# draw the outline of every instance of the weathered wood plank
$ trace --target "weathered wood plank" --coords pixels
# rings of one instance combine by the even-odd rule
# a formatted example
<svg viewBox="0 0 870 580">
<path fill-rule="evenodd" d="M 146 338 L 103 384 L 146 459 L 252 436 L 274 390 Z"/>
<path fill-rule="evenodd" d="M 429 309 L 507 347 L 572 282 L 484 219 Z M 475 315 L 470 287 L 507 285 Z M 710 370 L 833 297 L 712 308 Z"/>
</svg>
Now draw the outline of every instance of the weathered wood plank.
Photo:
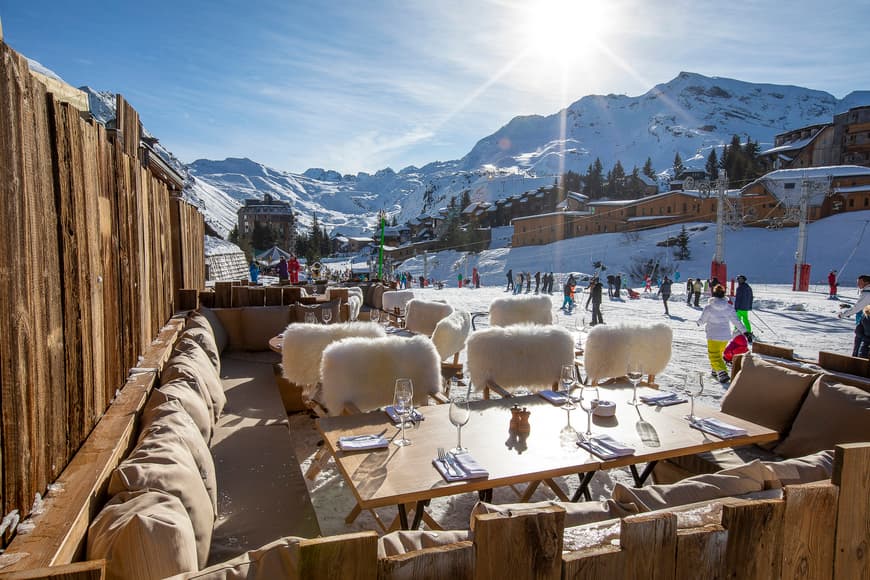
<svg viewBox="0 0 870 580">
<path fill-rule="evenodd" d="M 620 534 L 620 545 L 624 558 L 623 574 L 628 578 L 666 580 L 673 579 L 675 570 L 677 518 L 674 513 L 661 513 L 653 515 L 640 515 L 623 518 Z"/>
<path fill-rule="evenodd" d="M 870 377 L 870 362 L 868 359 L 849 356 L 823 351 L 819 351 L 819 365 L 828 370 L 866 377 Z"/>
<path fill-rule="evenodd" d="M 231 299 L 233 307 L 243 307 L 250 306 L 249 293 L 249 287 L 245 286 L 232 286 L 231 293 L 232 291 L 232 297 Z"/>
<path fill-rule="evenodd" d="M 755 579 L 760 580 L 780 577 L 782 557 L 782 535 L 784 502 L 780 500 L 746 502 L 739 505 L 727 505 L 723 507 L 722 525 L 728 532 L 728 540 L 723 568 L 727 578 Z"/>
<path fill-rule="evenodd" d="M 693 580 L 699 578 L 714 580 L 724 577 L 724 562 L 728 536 L 727 532 L 719 525 L 685 530 L 679 530 L 677 534 L 677 549 L 676 566 L 674 576 L 675 580 Z"/>
<path fill-rule="evenodd" d="M 562 580 L 599 580 L 603 578 L 621 578 L 623 557 L 619 547 L 611 545 L 579 550 L 563 555 Z"/>
<path fill-rule="evenodd" d="M 0 580 L 32 580 L 39 579 L 62 580 L 102 580 L 105 576 L 105 560 L 93 560 L 70 564 L 10 573 L 4 574 L 0 574 Z"/>
<path fill-rule="evenodd" d="M 233 282 L 219 281 L 214 284 L 215 291 L 214 308 L 227 308 L 232 306 L 232 294 Z"/>
<path fill-rule="evenodd" d="M 455 579 L 468 579 L 473 577 L 474 555 L 474 549 L 472 541 L 463 541 L 448 545 L 424 549 L 400 555 L 378 559 L 378 580 L 438 580 L 446 578 Z"/>
<path fill-rule="evenodd" d="M 558 579 L 561 575 L 561 558 L 565 511 L 556 505 L 510 516 L 499 514 L 485 514 L 475 516 L 475 554 L 474 579 L 509 578 L 513 580 L 534 579 Z"/>
<path fill-rule="evenodd" d="M 834 569 L 833 578 L 870 578 L 870 555 L 867 550 L 870 545 L 870 469 L 870 443 L 853 443 L 836 446 L 836 452 L 832 482 L 839 487 L 839 496 L 837 512 Z"/>
<path fill-rule="evenodd" d="M 255 287 L 253 286 L 248 288 L 248 297 L 249 305 L 254 306 L 265 306 L 265 288 L 261 287 Z"/>
<path fill-rule="evenodd" d="M 359 532 L 332 537 L 302 540 L 298 545 L 299 557 L 299 578 L 334 578 L 367 580 L 377 577 L 377 534 L 373 532 Z"/>
<path fill-rule="evenodd" d="M 283 292 L 280 287 L 269 286 L 264 288 L 265 294 L 265 306 L 278 306 L 282 305 L 282 296 Z"/>
<path fill-rule="evenodd" d="M 782 577 L 787 578 L 825 579 L 832 578 L 833 568 L 838 492 L 838 488 L 826 480 L 820 483 L 786 487 L 784 491 L 785 500 Z"/>
</svg>

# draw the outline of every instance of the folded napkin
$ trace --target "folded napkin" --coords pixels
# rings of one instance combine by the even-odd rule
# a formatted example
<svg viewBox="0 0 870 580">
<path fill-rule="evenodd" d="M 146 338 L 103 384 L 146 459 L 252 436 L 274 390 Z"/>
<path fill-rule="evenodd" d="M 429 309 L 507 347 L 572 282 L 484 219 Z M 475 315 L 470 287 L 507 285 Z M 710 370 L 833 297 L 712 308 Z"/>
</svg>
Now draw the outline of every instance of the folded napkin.
<svg viewBox="0 0 870 580">
<path fill-rule="evenodd" d="M 646 404 L 658 406 L 668 406 L 687 402 L 686 398 L 676 393 L 661 392 L 650 395 L 643 395 L 638 398 Z"/>
<path fill-rule="evenodd" d="M 437 458 L 433 460 L 433 463 L 446 481 L 450 482 L 473 479 L 485 478 L 489 477 L 489 472 L 480 465 L 468 452 L 458 453 L 452 453 L 448 452 L 449 459 L 452 459 L 449 471 L 446 462 Z"/>
<path fill-rule="evenodd" d="M 611 459 L 634 454 L 636 450 L 620 442 L 605 434 L 588 439 L 579 440 L 577 444 L 597 456 L 603 459 Z"/>
<path fill-rule="evenodd" d="M 394 423 L 398 425 L 401 424 L 401 418 L 392 405 L 385 407 L 385 411 Z M 408 418 L 411 422 L 417 422 L 423 420 L 425 417 L 415 409 L 411 409 L 413 410 Z"/>
<path fill-rule="evenodd" d="M 382 436 L 374 435 L 368 435 L 366 436 L 354 436 L 340 437 L 338 443 L 341 450 L 351 451 L 384 448 L 389 445 L 389 441 Z"/>
<path fill-rule="evenodd" d="M 558 392 L 551 390 L 542 390 L 537 393 L 544 398 L 549 402 L 555 405 L 561 405 L 567 402 L 568 398 L 566 394 L 562 392 Z"/>
<path fill-rule="evenodd" d="M 691 423 L 692 427 L 724 439 L 747 435 L 747 430 L 725 422 L 713 417 L 707 417 L 698 419 Z"/>
</svg>

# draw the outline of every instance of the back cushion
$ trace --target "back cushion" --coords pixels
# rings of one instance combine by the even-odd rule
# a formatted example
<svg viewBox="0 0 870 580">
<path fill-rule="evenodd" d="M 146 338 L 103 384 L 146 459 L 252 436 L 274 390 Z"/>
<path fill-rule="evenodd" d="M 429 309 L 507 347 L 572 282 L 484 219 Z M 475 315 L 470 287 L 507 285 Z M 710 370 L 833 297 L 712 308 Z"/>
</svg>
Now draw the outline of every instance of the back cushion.
<svg viewBox="0 0 870 580">
<path fill-rule="evenodd" d="M 186 574 L 180 577 L 186 580 L 239 580 L 243 579 L 248 580 L 299 579 L 299 554 L 298 545 L 301 538 L 293 537 L 285 537 L 229 560 L 198 571 Z"/>
<path fill-rule="evenodd" d="M 199 328 L 190 328 L 185 330 L 181 336 L 192 339 L 200 346 L 207 355 L 218 373 L 220 373 L 220 354 L 213 336 L 207 329 Z"/>
<path fill-rule="evenodd" d="M 775 448 L 775 453 L 788 458 L 799 457 L 827 449 L 833 449 L 837 444 L 870 441 L 870 393 L 856 386 L 845 385 L 828 375 L 821 375 L 813 385 L 796 418 L 789 434 L 783 442 Z"/>
<path fill-rule="evenodd" d="M 171 358 L 165 366 L 161 374 L 161 382 L 165 384 L 176 379 L 181 379 L 189 382 L 194 381 L 199 382 L 199 388 L 209 393 L 214 420 L 219 418 L 226 403 L 226 398 L 220 378 L 205 353 L 198 345 L 188 338 L 180 338 Z"/>
<path fill-rule="evenodd" d="M 141 490 L 119 493 L 108 502 L 92 523 L 87 534 L 87 560 L 105 559 L 107 579 L 142 579 L 163 578 L 186 572 L 194 572 L 199 568 L 194 531 L 189 517 L 181 501 L 173 495 L 153 490 Z"/>
<path fill-rule="evenodd" d="M 747 420 L 774 430 L 781 434 L 787 433 L 816 375 L 786 368 L 752 355 L 744 355 L 741 368 L 734 378 L 722 401 L 721 408 L 722 412 Z"/>
<path fill-rule="evenodd" d="M 199 566 L 204 566 L 207 561 L 215 516 L 214 507 L 194 461 L 187 447 L 180 437 L 173 433 L 164 433 L 157 437 L 147 437 L 139 442 L 128 458 L 123 461 L 111 475 L 107 491 L 109 495 L 113 496 L 125 491 L 136 491 L 148 489 L 159 490 L 170 494 L 179 499 L 190 517 L 196 540 L 198 562 Z"/>
<path fill-rule="evenodd" d="M 269 307 L 246 307 L 241 309 L 242 327 L 242 339 L 239 344 L 234 344 L 235 348 L 250 351 L 264 351 L 269 350 L 269 340 L 282 332 L 291 321 L 291 308 L 287 306 L 273 306 Z"/>
<path fill-rule="evenodd" d="M 296 322 L 301 323 L 305 322 L 306 313 L 314 313 L 318 323 L 322 323 L 322 310 L 327 309 L 331 311 L 332 315 L 331 324 L 341 322 L 340 317 L 340 298 L 329 302 L 312 305 L 307 305 L 297 304 L 295 310 Z M 279 332 L 284 331 L 282 328 Z"/>
<path fill-rule="evenodd" d="M 200 391 L 198 381 L 185 381 L 181 379 L 177 379 L 164 384 L 154 390 L 149 401 L 154 398 L 154 404 L 160 404 L 166 400 L 175 399 L 180 401 L 185 410 L 194 422 L 206 443 L 210 443 L 213 432 L 213 416 L 211 408 L 211 398 L 207 391 Z M 163 399 L 156 399 L 156 392 L 164 395 Z"/>
<path fill-rule="evenodd" d="M 782 486 L 814 482 L 831 478 L 833 471 L 834 453 L 830 449 L 818 453 L 801 457 L 779 461 L 763 462 L 766 466 L 770 468 Z"/>
<path fill-rule="evenodd" d="M 226 348 L 228 344 L 228 336 L 223 324 L 214 311 L 206 307 L 200 307 L 199 314 L 206 319 L 209 324 L 219 352 L 223 352 Z M 191 326 L 195 324 L 201 326 L 201 321 L 191 323 L 190 321 L 194 319 L 193 315 L 188 321 Z"/>
</svg>

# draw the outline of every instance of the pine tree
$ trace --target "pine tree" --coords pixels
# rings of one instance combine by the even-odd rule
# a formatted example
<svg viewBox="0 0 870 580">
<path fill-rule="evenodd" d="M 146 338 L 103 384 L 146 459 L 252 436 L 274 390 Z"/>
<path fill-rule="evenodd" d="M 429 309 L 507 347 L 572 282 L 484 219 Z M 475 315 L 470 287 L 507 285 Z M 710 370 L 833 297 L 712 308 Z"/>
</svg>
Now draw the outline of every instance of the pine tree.
<svg viewBox="0 0 870 580">
<path fill-rule="evenodd" d="M 707 160 L 705 168 L 707 175 L 709 179 L 714 180 L 718 178 L 718 160 L 715 147 L 712 148 Z"/>
<path fill-rule="evenodd" d="M 463 190 L 461 197 L 461 209 L 463 210 L 468 207 L 471 203 L 470 190 Z"/>
<path fill-rule="evenodd" d="M 673 164 L 674 177 L 676 178 L 685 171 L 685 168 L 679 152 L 676 152 Z"/>
<path fill-rule="evenodd" d="M 603 166 L 599 158 L 596 158 L 594 162 L 589 166 L 585 181 L 584 193 L 592 199 L 599 198 L 602 196 L 604 183 Z"/>
<path fill-rule="evenodd" d="M 684 261 L 690 259 L 691 255 L 689 248 L 689 237 L 685 225 L 683 225 L 680 233 L 677 237 L 677 249 L 674 254 L 675 259 Z"/>
<path fill-rule="evenodd" d="M 251 244 L 254 249 L 261 250 L 265 250 L 274 245 L 275 241 L 274 233 L 271 228 L 258 222 L 256 222 L 251 233 Z"/>
<path fill-rule="evenodd" d="M 656 175 L 653 167 L 652 162 L 650 157 L 648 157 L 643 167 L 643 174 L 652 179 L 656 179 Z"/>
</svg>

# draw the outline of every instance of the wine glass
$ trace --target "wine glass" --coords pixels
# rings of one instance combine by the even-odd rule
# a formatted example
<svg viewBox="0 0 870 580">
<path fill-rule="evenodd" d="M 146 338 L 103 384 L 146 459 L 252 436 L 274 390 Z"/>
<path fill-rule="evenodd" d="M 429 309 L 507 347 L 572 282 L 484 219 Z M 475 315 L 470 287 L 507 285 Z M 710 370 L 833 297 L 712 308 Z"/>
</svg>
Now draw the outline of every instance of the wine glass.
<svg viewBox="0 0 870 580">
<path fill-rule="evenodd" d="M 562 406 L 562 408 L 568 411 L 573 410 L 576 408 L 570 396 L 571 389 L 576 381 L 575 369 L 573 364 L 566 364 L 561 367 L 560 381 L 562 386 L 562 391 L 566 397 L 566 401 Z"/>
<path fill-rule="evenodd" d="M 398 446 L 406 446 L 411 444 L 410 440 L 406 439 L 405 434 L 405 419 L 411 414 L 413 407 L 413 388 L 411 379 L 407 378 L 398 378 L 395 384 L 393 407 L 401 420 L 401 438 L 394 441 L 394 444 Z"/>
<path fill-rule="evenodd" d="M 584 386 L 579 388 L 579 394 L 576 399 L 581 409 L 585 411 L 587 415 L 587 427 L 585 435 L 587 439 L 591 438 L 592 433 L 591 428 L 592 419 L 591 419 L 593 411 L 597 406 L 599 394 L 597 388 Z"/>
<path fill-rule="evenodd" d="M 687 373 L 684 378 L 684 382 L 683 389 L 690 398 L 690 413 L 685 418 L 691 422 L 695 422 L 698 418 L 694 415 L 694 409 L 695 397 L 701 395 L 704 389 L 705 373 L 701 371 L 695 374 L 694 377 L 692 373 Z"/>
<path fill-rule="evenodd" d="M 370 311 L 370 320 L 375 323 L 377 324 L 379 320 L 379 314 L 378 310 L 374 309 L 373 309 L 371 310 Z"/>
<path fill-rule="evenodd" d="M 317 318 L 314 312 L 306 312 L 304 317 L 305 323 L 312 324 L 316 324 L 317 322 Z"/>
<path fill-rule="evenodd" d="M 637 390 L 643 375 L 643 371 L 639 364 L 635 362 L 631 362 L 628 367 L 627 376 L 633 387 L 633 397 L 629 404 L 634 405 L 638 405 Z"/>
<path fill-rule="evenodd" d="M 449 411 L 449 418 L 451 423 L 457 427 L 457 446 L 449 451 L 454 454 L 468 451 L 461 445 L 461 428 L 470 420 L 470 411 L 468 399 L 465 395 L 457 395 L 451 399 Z"/>
<path fill-rule="evenodd" d="M 329 324 L 332 319 L 332 310 L 329 308 L 321 308 L 320 313 L 321 311 L 321 318 L 324 324 Z"/>
</svg>

